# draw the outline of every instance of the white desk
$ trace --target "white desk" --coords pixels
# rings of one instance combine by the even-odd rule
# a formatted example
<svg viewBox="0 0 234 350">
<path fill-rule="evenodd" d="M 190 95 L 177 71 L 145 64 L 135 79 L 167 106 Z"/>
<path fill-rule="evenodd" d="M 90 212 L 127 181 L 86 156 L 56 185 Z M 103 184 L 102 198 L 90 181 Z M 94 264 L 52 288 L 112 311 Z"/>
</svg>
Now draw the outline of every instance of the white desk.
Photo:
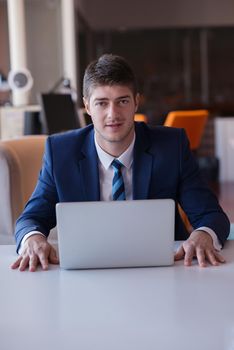
<svg viewBox="0 0 234 350">
<path fill-rule="evenodd" d="M 229 241 L 223 253 L 229 263 L 218 267 L 202 268 L 195 266 L 188 268 L 184 267 L 181 262 L 176 263 L 174 267 L 75 271 L 61 271 L 57 265 L 47 272 L 28 273 L 10 270 L 8 267 L 15 257 L 13 246 L 0 246 L 0 350 L 22 349 L 27 350 L 74 350 L 200 350 L 234 350 L 234 241 Z"/>
</svg>

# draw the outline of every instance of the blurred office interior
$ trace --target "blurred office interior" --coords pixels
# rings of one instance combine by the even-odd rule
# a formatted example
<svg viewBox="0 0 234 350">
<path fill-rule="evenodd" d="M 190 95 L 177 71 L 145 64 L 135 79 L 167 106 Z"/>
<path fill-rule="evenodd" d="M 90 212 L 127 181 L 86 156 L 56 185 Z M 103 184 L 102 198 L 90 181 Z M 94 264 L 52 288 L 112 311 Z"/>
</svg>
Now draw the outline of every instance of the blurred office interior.
<svg viewBox="0 0 234 350">
<path fill-rule="evenodd" d="M 209 118 L 205 128 L 199 148 L 196 153 L 203 171 L 219 196 L 230 217 L 234 220 L 232 205 L 232 198 L 234 194 L 234 167 L 232 163 L 234 151 L 234 27 L 234 2 L 230 0 L 176 0 L 172 1 L 168 0 L 117 0 L 17 0 L 24 4 L 26 43 L 25 47 L 27 68 L 33 79 L 33 84 L 26 104 L 15 106 L 13 100 L 14 91 L 7 85 L 7 77 L 12 69 L 11 44 L 9 38 L 9 6 L 14 0 L 0 0 L 0 93 L 1 139 L 12 138 L 25 133 L 25 112 L 40 113 L 41 109 L 38 98 L 40 93 L 59 92 L 64 88 L 64 79 L 68 79 L 69 83 L 65 88 L 76 94 L 75 102 L 78 111 L 82 110 L 82 79 L 85 67 L 90 61 L 107 52 L 122 55 L 132 64 L 137 76 L 141 98 L 139 113 L 146 114 L 149 125 L 162 125 L 170 111 L 181 110 L 205 109 L 209 111 Z M 74 37 L 71 55 L 75 63 L 72 71 L 65 70 L 69 63 L 69 45 L 66 45 L 66 21 L 64 13 L 67 6 L 73 7 L 74 21 Z"/>
</svg>

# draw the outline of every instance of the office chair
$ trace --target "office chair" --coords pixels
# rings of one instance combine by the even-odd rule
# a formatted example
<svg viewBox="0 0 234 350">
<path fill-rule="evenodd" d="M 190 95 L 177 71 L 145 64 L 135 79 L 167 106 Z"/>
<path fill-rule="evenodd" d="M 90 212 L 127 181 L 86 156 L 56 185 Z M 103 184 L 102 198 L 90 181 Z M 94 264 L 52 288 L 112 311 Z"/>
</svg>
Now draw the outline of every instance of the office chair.
<svg viewBox="0 0 234 350">
<path fill-rule="evenodd" d="M 42 108 L 41 119 L 43 133 L 50 134 L 58 133 L 63 132 L 69 130 L 80 128 L 80 124 L 75 105 L 70 94 L 46 93 L 42 93 L 39 97 L 41 108 Z"/>
<path fill-rule="evenodd" d="M 47 137 L 46 135 L 34 135 L 32 136 L 24 136 L 18 139 L 0 141 L 0 189 L 2 205 L 0 207 L 0 242 L 5 243 L 12 241 L 15 222 L 22 211 L 26 203 L 33 191 L 37 180 L 39 171 L 41 167 L 44 150 L 45 141 Z"/>
<path fill-rule="evenodd" d="M 167 126 L 180 128 L 184 128 L 188 137 L 190 143 L 190 147 L 193 152 L 196 152 L 200 144 L 204 129 L 208 118 L 209 112 L 206 110 L 186 110 L 182 111 L 173 111 L 168 114 L 164 124 L 164 126 Z M 190 234 L 193 230 L 193 229 L 189 221 L 187 216 L 181 207 L 178 204 L 179 213 L 186 228 Z"/>
<path fill-rule="evenodd" d="M 184 128 L 190 142 L 190 146 L 191 150 L 196 151 L 199 147 L 205 126 L 208 118 L 209 112 L 206 110 L 185 110 L 183 111 L 175 111 L 169 112 L 165 121 L 164 126 L 167 126 L 180 128 Z"/>
<path fill-rule="evenodd" d="M 148 119 L 146 115 L 144 114 L 136 113 L 134 119 L 134 121 L 139 122 L 143 122 L 147 123 L 148 121 Z"/>
</svg>

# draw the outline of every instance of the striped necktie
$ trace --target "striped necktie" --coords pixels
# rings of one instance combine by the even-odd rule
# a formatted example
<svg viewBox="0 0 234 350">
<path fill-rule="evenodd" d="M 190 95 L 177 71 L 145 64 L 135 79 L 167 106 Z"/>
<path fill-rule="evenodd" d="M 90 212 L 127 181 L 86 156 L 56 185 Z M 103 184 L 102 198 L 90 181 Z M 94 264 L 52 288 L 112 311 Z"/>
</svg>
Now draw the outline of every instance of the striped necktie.
<svg viewBox="0 0 234 350">
<path fill-rule="evenodd" d="M 116 159 L 115 158 L 111 164 L 114 169 L 114 175 L 112 185 L 112 196 L 113 200 L 126 200 L 125 192 L 124 183 L 122 175 L 121 168 L 124 165 Z"/>
</svg>

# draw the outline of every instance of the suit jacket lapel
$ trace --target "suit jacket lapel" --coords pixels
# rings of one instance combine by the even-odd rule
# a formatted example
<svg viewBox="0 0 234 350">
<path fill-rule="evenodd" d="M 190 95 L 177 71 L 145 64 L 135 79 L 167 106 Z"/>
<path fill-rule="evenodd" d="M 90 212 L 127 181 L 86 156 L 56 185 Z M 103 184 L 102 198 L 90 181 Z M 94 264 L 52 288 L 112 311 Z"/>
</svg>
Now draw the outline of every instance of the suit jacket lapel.
<svg viewBox="0 0 234 350">
<path fill-rule="evenodd" d="M 133 171 L 133 199 L 145 199 L 149 198 L 149 188 L 151 179 L 153 156 L 149 153 L 150 143 L 149 139 L 147 135 L 147 130 L 141 125 L 135 127 L 136 133 L 136 139 L 134 148 Z M 94 131 L 92 130 L 87 137 L 83 146 L 82 151 L 83 158 L 79 160 L 79 164 L 81 177 L 81 181 L 83 185 L 85 200 L 90 201 L 100 201 L 100 195 L 99 173 L 98 164 L 98 158 L 94 141 Z"/>
<path fill-rule="evenodd" d="M 85 196 L 85 200 L 90 201 L 100 201 L 100 191 L 99 178 L 98 159 L 96 149 L 94 142 L 94 131 L 92 130 L 87 137 L 85 142 L 82 148 L 82 151 L 84 158 L 79 161 L 80 170 L 81 174 L 81 178 L 83 182 Z"/>
<path fill-rule="evenodd" d="M 149 194 L 149 189 L 151 177 L 153 157 L 148 151 L 149 147 L 150 147 L 150 143 L 149 139 L 146 134 L 147 133 L 143 126 L 139 125 L 139 127 L 136 126 L 136 139 L 134 149 L 133 172 L 133 199 L 147 199 Z"/>
</svg>

